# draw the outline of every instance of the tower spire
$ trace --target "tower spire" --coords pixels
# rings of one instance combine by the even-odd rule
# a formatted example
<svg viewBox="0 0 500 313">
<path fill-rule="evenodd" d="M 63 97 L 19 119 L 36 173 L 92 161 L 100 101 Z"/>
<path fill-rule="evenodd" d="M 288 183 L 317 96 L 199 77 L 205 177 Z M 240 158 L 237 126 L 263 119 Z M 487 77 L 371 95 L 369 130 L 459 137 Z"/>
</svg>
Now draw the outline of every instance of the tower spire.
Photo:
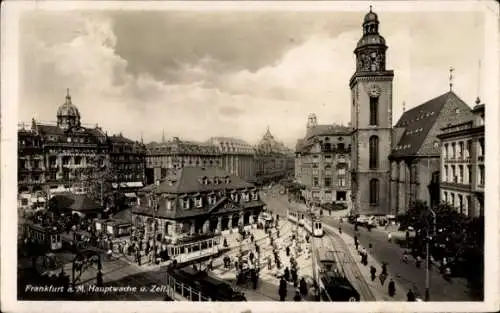
<svg viewBox="0 0 500 313">
<path fill-rule="evenodd" d="M 456 70 L 451 66 L 450 65 L 449 74 L 449 81 L 450 93 L 453 89 L 453 78 L 454 80 L 453 72 Z"/>
<path fill-rule="evenodd" d="M 480 104 L 481 84 L 481 61 L 479 58 L 478 63 L 478 75 L 477 80 L 478 78 L 477 89 L 477 95 L 476 104 Z"/>
</svg>

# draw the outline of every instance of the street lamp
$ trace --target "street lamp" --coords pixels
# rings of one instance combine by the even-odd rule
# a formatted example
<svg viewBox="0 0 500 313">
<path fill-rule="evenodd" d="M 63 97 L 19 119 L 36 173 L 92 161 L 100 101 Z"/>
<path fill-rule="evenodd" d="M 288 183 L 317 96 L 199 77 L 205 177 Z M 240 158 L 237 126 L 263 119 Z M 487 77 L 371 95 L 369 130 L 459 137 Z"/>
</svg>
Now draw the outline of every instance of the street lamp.
<svg viewBox="0 0 500 313">
<path fill-rule="evenodd" d="M 425 301 L 429 301 L 430 297 L 430 270 L 429 272 L 430 264 L 429 265 L 430 261 L 429 244 L 431 239 L 431 236 L 429 236 L 429 220 L 427 220 L 427 230 L 426 251 L 426 270 L 425 291 Z M 430 212 L 433 218 L 433 237 L 437 236 L 436 235 L 436 214 L 433 210 L 429 208 L 429 212 Z"/>
</svg>

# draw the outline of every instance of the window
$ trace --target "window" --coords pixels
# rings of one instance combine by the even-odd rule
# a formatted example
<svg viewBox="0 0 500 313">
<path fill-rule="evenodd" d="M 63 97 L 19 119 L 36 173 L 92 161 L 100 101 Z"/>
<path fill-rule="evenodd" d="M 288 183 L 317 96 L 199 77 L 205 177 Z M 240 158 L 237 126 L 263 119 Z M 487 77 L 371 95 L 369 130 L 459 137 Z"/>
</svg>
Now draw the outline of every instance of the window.
<svg viewBox="0 0 500 313">
<path fill-rule="evenodd" d="M 471 165 L 468 165 L 467 168 L 467 183 L 470 184 L 472 183 L 472 169 Z"/>
<path fill-rule="evenodd" d="M 369 168 L 372 169 L 377 169 L 378 167 L 378 144 L 379 144 L 377 136 L 371 136 L 369 140 Z"/>
<path fill-rule="evenodd" d="M 252 200 L 256 201 L 257 199 L 258 201 L 258 192 L 253 192 L 252 195 Z"/>
<path fill-rule="evenodd" d="M 444 192 L 444 202 L 447 203 L 448 203 L 448 193 L 446 192 Z"/>
<path fill-rule="evenodd" d="M 470 157 L 471 152 L 472 148 L 472 142 L 471 140 L 467 140 L 465 155 L 466 159 L 469 159 Z"/>
<path fill-rule="evenodd" d="M 318 168 L 318 163 L 313 163 L 312 166 L 312 168 Z"/>
<path fill-rule="evenodd" d="M 371 205 L 375 205 L 378 204 L 379 198 L 379 181 L 376 179 L 371 179 L 370 181 L 369 188 L 370 192 L 369 193 L 370 203 Z"/>
<path fill-rule="evenodd" d="M 346 181 L 345 177 L 339 177 L 338 180 L 338 186 L 341 187 L 345 187 L 346 185 Z"/>
<path fill-rule="evenodd" d="M 197 208 L 201 208 L 202 206 L 202 200 L 201 196 L 199 196 L 195 198 L 195 205 Z"/>
<path fill-rule="evenodd" d="M 451 181 L 455 183 L 457 182 L 456 170 L 455 166 L 451 166 Z"/>
<path fill-rule="evenodd" d="M 330 152 L 331 150 L 331 145 L 330 143 L 326 143 L 325 145 L 324 143 L 324 151 L 326 152 Z"/>
<path fill-rule="evenodd" d="M 456 155 L 456 150 L 455 152 L 456 146 L 455 142 L 454 144 L 453 142 L 451 145 L 451 159 L 455 159 Z"/>
<path fill-rule="evenodd" d="M 244 192 L 246 193 L 243 193 L 243 199 L 245 202 L 249 202 L 250 200 L 250 196 L 248 192 Z"/>
<path fill-rule="evenodd" d="M 464 142 L 459 142 L 459 147 L 458 158 L 461 159 L 464 157 Z"/>
<path fill-rule="evenodd" d="M 443 182 L 447 182 L 448 180 L 448 166 L 446 165 L 445 164 L 444 169 Z"/>
<path fill-rule="evenodd" d="M 378 125 L 378 98 L 372 97 L 370 97 L 370 121 L 369 125 Z"/>
<path fill-rule="evenodd" d="M 459 165 L 459 173 L 458 182 L 460 183 L 464 183 L 464 169 L 462 165 Z"/>
<path fill-rule="evenodd" d="M 337 172 L 337 175 L 342 176 L 346 174 L 346 168 L 339 168 Z"/>
<path fill-rule="evenodd" d="M 484 138 L 480 138 L 479 141 L 479 154 L 478 152 L 479 157 L 484 157 L 485 150 L 484 143 Z"/>
<path fill-rule="evenodd" d="M 336 194 L 336 200 L 339 201 L 346 201 L 346 192 L 344 191 L 337 191 Z"/>
<path fill-rule="evenodd" d="M 182 200 L 183 202 L 183 208 L 185 209 L 189 209 L 190 207 L 189 199 L 188 200 L 187 198 Z"/>
<path fill-rule="evenodd" d="M 459 213 L 463 213 L 463 197 L 462 195 L 458 195 L 458 201 Z"/>
<path fill-rule="evenodd" d="M 317 177 L 313 177 L 313 186 L 316 187 L 319 185 L 319 178 Z"/>
<path fill-rule="evenodd" d="M 166 201 L 165 207 L 166 206 L 167 211 L 173 210 L 172 209 L 172 203 L 168 198 Z"/>
<path fill-rule="evenodd" d="M 331 177 L 325 177 L 324 180 L 324 186 L 327 187 L 331 187 Z"/>
<path fill-rule="evenodd" d="M 445 160 L 446 159 L 448 158 L 448 144 L 444 144 L 443 155 Z"/>
<path fill-rule="evenodd" d="M 337 145 L 337 149 L 340 151 L 345 150 L 345 146 L 344 143 L 338 143 Z"/>
<path fill-rule="evenodd" d="M 484 169 L 485 171 L 484 165 L 480 165 L 479 168 L 479 182 L 478 184 L 482 186 L 484 186 L 485 182 L 485 174 Z"/>
<path fill-rule="evenodd" d="M 330 164 L 326 164 L 328 165 L 325 165 L 325 170 L 330 170 L 331 169 L 331 165 Z"/>
<path fill-rule="evenodd" d="M 216 201 L 216 196 L 213 194 L 212 194 L 208 196 L 208 201 L 209 205 L 214 205 Z"/>
</svg>

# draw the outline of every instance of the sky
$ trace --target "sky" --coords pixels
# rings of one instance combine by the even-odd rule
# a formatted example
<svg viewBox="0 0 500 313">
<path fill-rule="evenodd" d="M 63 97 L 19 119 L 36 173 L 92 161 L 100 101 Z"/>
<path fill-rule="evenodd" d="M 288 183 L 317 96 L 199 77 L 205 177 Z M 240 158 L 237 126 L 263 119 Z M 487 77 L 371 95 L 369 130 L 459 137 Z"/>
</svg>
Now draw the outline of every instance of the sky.
<svg viewBox="0 0 500 313">
<path fill-rule="evenodd" d="M 68 88 L 85 124 L 100 126 L 110 134 L 119 133 L 138 141 L 142 134 L 145 142 L 160 140 L 164 131 L 166 137 L 176 136 L 190 140 L 204 141 L 213 136 L 232 136 L 256 145 L 269 126 L 272 134 L 290 147 L 294 147 L 296 140 L 304 136 L 308 113 L 315 113 L 320 124 L 347 124 L 350 120 L 350 93 L 348 82 L 355 69 L 354 48 L 362 33 L 361 26 L 368 8 L 359 12 L 317 11 L 296 12 L 278 11 L 238 12 L 212 11 L 36 11 L 24 13 L 20 22 L 20 50 L 19 121 L 30 122 L 33 117 L 39 121 L 55 121 L 57 108 L 63 103 Z M 478 64 L 484 53 L 484 24 L 479 12 L 409 12 L 377 11 L 380 22 L 379 30 L 388 45 L 387 68 L 395 71 L 393 90 L 393 124 L 401 117 L 404 101 L 408 109 L 449 91 L 449 66 L 455 67 L 453 91 L 471 106 L 482 89 L 482 69 Z"/>
</svg>

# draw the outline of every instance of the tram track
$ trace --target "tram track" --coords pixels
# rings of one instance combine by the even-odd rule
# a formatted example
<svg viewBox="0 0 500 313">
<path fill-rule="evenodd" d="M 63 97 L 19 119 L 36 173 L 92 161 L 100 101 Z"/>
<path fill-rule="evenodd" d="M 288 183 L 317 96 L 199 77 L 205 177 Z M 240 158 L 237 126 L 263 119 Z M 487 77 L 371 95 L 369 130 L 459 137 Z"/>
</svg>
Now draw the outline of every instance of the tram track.
<svg viewBox="0 0 500 313">
<path fill-rule="evenodd" d="M 323 227 L 326 237 L 330 239 L 331 246 L 335 248 L 336 251 L 342 250 L 342 259 L 338 259 L 342 265 L 342 268 L 348 280 L 356 286 L 359 293 L 362 301 L 376 301 L 376 299 L 364 278 L 359 267 L 354 258 L 349 251 L 347 244 L 345 243 L 339 235 L 327 228 Z M 337 257 L 339 256 L 338 252 L 337 253 Z M 349 266 L 344 266 L 347 264 Z"/>
</svg>

